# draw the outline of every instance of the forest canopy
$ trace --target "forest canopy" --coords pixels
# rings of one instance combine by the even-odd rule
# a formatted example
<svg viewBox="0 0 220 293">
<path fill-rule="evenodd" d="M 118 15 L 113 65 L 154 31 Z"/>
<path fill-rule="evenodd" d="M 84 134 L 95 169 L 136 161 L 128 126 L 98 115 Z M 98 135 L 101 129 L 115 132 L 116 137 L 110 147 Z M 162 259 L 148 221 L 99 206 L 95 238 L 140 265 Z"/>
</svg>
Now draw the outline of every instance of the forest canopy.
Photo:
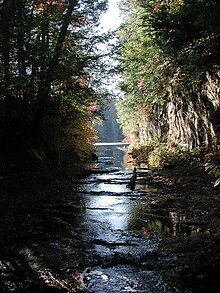
<svg viewBox="0 0 220 293">
<path fill-rule="evenodd" d="M 98 112 L 106 93 L 100 82 L 100 78 L 104 73 L 103 57 L 97 48 L 97 44 L 106 41 L 107 36 L 101 35 L 97 29 L 100 16 L 107 8 L 107 0 L 19 0 L 5 0 L 0 3 L 0 86 L 0 153 L 2 161 L 10 161 L 14 155 L 30 154 L 40 160 L 48 160 L 53 166 L 69 164 L 74 161 L 87 157 L 92 150 L 91 143 L 95 136 L 91 121 Z"/>
</svg>

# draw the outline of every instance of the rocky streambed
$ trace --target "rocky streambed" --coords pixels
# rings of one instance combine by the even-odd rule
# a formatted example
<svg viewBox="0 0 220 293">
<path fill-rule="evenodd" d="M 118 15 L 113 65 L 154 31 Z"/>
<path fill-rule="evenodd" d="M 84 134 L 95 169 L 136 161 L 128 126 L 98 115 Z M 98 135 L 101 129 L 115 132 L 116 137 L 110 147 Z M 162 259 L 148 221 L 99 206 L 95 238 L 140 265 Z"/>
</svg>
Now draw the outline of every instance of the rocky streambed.
<svg viewBox="0 0 220 293">
<path fill-rule="evenodd" d="M 17 194 L 13 193 L 14 187 L 9 198 L 5 195 L 1 205 L 9 208 L 2 210 L 1 235 L 1 254 L 0 267 L 2 292 L 151 292 L 189 292 L 216 292 L 219 286 L 218 271 L 219 267 L 218 200 L 218 193 L 209 191 L 215 203 L 205 204 L 206 197 L 200 193 L 200 201 L 195 199 L 196 195 L 195 191 L 185 187 L 185 192 L 179 193 L 172 178 L 163 174 L 143 168 L 138 168 L 135 190 L 130 190 L 127 185 L 134 169 L 111 165 L 111 158 L 107 157 L 97 162 L 93 171 L 90 175 L 80 179 L 73 179 L 67 186 L 58 180 L 49 183 L 41 184 L 41 188 L 36 188 L 36 183 L 28 187 L 17 187 Z"/>
</svg>

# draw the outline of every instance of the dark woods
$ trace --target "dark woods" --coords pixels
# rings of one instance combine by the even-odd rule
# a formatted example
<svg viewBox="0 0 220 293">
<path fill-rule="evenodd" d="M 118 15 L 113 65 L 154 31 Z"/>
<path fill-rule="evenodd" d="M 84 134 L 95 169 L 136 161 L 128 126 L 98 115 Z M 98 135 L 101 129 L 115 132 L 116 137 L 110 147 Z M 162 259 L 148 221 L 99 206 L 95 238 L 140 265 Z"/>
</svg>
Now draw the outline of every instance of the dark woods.
<svg viewBox="0 0 220 293">
<path fill-rule="evenodd" d="M 96 113 L 102 100 L 104 93 L 97 81 L 96 73 L 102 62 L 101 55 L 97 53 L 96 44 L 104 41 L 104 37 L 97 34 L 96 29 L 100 13 L 106 9 L 106 1 L 69 1 L 5 0 L 0 3 L 0 44 L 0 153 L 1 162 L 14 161 L 26 156 L 31 157 L 38 161 L 45 162 L 55 166 L 68 164 L 69 159 L 73 162 L 80 160 L 89 155 L 92 150 L 90 144 L 95 135 L 91 126 L 93 117 Z"/>
</svg>

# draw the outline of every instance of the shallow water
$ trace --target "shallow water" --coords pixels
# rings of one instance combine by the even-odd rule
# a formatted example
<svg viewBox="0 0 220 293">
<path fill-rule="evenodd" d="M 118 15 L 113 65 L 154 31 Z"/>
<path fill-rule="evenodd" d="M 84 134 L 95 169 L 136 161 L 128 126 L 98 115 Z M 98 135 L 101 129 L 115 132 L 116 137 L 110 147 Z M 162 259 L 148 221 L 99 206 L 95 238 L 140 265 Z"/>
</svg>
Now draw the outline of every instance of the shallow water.
<svg viewBox="0 0 220 293">
<path fill-rule="evenodd" d="M 172 193 L 161 184 L 152 182 L 151 175 L 152 171 L 145 168 L 137 168 L 137 182 L 134 190 L 130 190 L 127 185 L 132 175 L 133 167 L 127 165 L 123 158 L 123 152 L 111 146 L 106 153 L 104 149 L 99 150 L 99 160 L 92 163 L 93 171 L 89 176 L 72 181 L 72 191 L 67 195 L 49 199 L 44 202 L 38 215 L 33 218 L 34 229 L 27 230 L 22 242 L 17 247 L 19 258 L 18 264 L 11 261 L 0 262 L 0 268 L 7 290 L 2 292 L 48 292 L 39 289 L 36 284 L 37 289 L 25 291 L 28 286 L 34 286 L 36 279 L 48 287 L 63 288 L 65 292 L 78 292 L 79 287 L 88 292 L 139 292 L 160 293 L 164 292 L 193 293 L 204 293 L 209 292 L 200 286 L 189 284 L 179 278 L 177 270 L 187 267 L 187 261 L 184 255 L 165 252 L 159 247 L 165 237 L 182 240 L 193 234 L 208 233 L 197 219 L 188 221 L 186 211 L 170 209 L 168 204 L 164 209 L 160 209 L 160 201 L 167 198 L 172 200 Z M 27 272 L 23 278 L 24 266 Z M 21 272 L 17 270 L 20 266 Z"/>
<path fill-rule="evenodd" d="M 72 181 L 72 193 L 65 199 L 61 199 L 60 203 L 52 203 L 46 208 L 47 214 L 55 224 L 55 230 L 48 233 L 46 242 L 38 241 L 29 243 L 20 253 L 28 262 L 29 266 L 34 268 L 41 277 L 45 274 L 45 267 L 51 272 L 57 272 L 66 280 L 66 284 L 71 284 L 71 280 L 77 277 L 81 284 L 81 288 L 87 292 L 144 292 L 155 293 L 173 292 L 183 293 L 206 292 L 191 289 L 191 285 L 185 284 L 177 277 L 175 265 L 177 261 L 183 262 L 181 256 L 161 251 L 159 247 L 163 238 L 167 236 L 176 237 L 187 237 L 191 234 L 200 232 L 195 225 L 188 223 L 186 217 L 174 211 L 161 211 L 158 207 L 158 203 L 161 197 L 168 195 L 165 187 L 151 182 L 151 170 L 138 168 L 135 190 L 130 190 L 127 186 L 133 172 L 133 166 L 128 166 L 123 158 L 124 152 L 111 146 L 105 153 L 104 149 L 99 149 L 99 160 L 91 165 L 94 170 L 88 177 Z M 54 283 L 46 276 L 46 282 Z"/>
<path fill-rule="evenodd" d="M 86 261 L 81 263 L 80 267 L 83 272 L 83 282 L 86 288 L 92 292 L 176 292 L 182 292 L 176 286 L 168 284 L 163 279 L 163 273 L 159 267 L 161 257 L 157 251 L 157 247 L 161 240 L 162 234 L 165 229 L 162 223 L 158 220 L 157 215 L 151 215 L 151 207 L 155 202 L 155 196 L 159 190 L 157 187 L 149 187 L 145 181 L 148 175 L 149 170 L 139 170 L 139 174 L 135 191 L 130 190 L 127 185 L 132 174 L 132 168 L 125 168 L 122 162 L 123 154 L 121 151 L 107 149 L 106 156 L 102 148 L 100 159 L 95 165 L 96 173 L 89 176 L 85 179 L 74 183 L 74 187 L 78 192 L 84 206 L 82 210 L 81 220 L 77 227 L 77 231 L 81 234 L 82 242 L 87 243 L 88 247 L 84 252 Z M 101 173 L 104 169 L 107 173 Z M 96 172 L 100 169 L 100 173 Z"/>
</svg>

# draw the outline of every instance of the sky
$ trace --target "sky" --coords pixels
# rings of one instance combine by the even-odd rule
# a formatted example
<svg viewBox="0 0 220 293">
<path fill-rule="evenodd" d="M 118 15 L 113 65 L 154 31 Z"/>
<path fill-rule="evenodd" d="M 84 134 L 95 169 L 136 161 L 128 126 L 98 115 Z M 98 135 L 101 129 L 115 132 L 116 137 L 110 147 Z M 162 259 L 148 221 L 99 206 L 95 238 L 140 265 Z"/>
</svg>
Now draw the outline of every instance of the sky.
<svg viewBox="0 0 220 293">
<path fill-rule="evenodd" d="M 100 32 L 104 33 L 109 31 L 110 30 L 116 30 L 119 26 L 122 21 L 122 19 L 120 16 L 120 11 L 118 7 L 118 4 L 120 0 L 109 0 L 108 6 L 108 10 L 102 16 L 100 20 L 100 24 L 99 28 Z M 121 91 L 119 90 L 117 85 L 119 81 L 119 77 L 117 74 L 115 77 L 111 76 L 109 76 L 107 80 L 105 82 L 105 86 L 111 93 L 112 94 L 116 96 L 121 96 Z M 99 49 L 104 52 L 108 53 L 108 46 L 105 45 L 107 44 L 99 44 Z M 106 59 L 107 63 L 116 65 L 118 62 L 109 57 Z M 111 41 L 114 43 L 114 40 Z"/>
<path fill-rule="evenodd" d="M 103 28 L 104 31 L 109 31 L 107 30 L 113 29 L 113 30 L 117 29 L 120 23 L 120 14 L 119 9 L 117 5 L 119 1 L 120 0 L 109 0 L 109 8 L 105 14 L 101 17 L 101 23 L 100 27 Z"/>
</svg>

